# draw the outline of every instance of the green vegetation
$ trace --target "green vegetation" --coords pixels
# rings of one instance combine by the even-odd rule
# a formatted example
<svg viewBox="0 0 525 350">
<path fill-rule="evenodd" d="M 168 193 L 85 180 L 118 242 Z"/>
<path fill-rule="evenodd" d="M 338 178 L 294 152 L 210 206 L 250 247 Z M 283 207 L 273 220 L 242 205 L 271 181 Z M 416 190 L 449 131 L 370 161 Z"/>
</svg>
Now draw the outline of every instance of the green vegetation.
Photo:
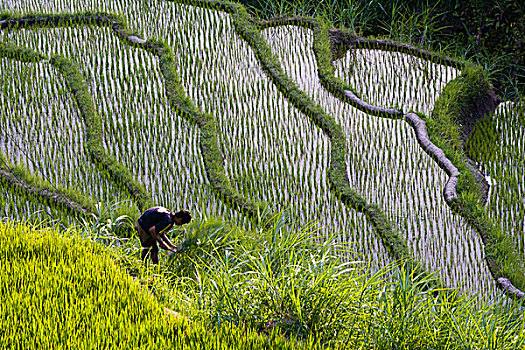
<svg viewBox="0 0 525 350">
<path fill-rule="evenodd" d="M 243 191 L 245 196 L 241 197 L 234 192 L 241 192 L 239 181 L 230 187 L 226 175 L 221 171 L 219 150 L 216 146 L 220 136 L 215 137 L 213 133 L 219 131 L 221 113 L 216 111 L 218 122 L 208 113 L 200 114 L 194 105 L 201 97 L 201 91 L 190 91 L 193 102 L 182 93 L 182 85 L 188 86 L 187 76 L 199 76 L 199 74 L 189 74 L 184 71 L 194 67 L 202 67 L 202 60 L 196 59 L 183 63 L 181 74 L 184 78 L 179 81 L 173 67 L 176 63 L 170 52 L 170 46 L 178 50 L 195 42 L 202 42 L 203 38 L 196 37 L 188 43 L 169 41 L 169 45 L 153 40 L 143 42 L 126 29 L 123 19 L 98 12 L 79 15 L 69 14 L 33 17 L 29 16 L 27 21 L 14 19 L 4 23 L 4 27 L 18 27 L 17 31 L 11 34 L 12 41 L 35 47 L 52 57 L 62 51 L 63 45 L 59 48 L 51 48 L 38 38 L 42 35 L 47 36 L 50 43 L 52 35 L 58 35 L 66 46 L 68 54 L 84 62 L 83 67 L 99 66 L 95 58 L 90 58 L 89 53 L 94 51 L 101 52 L 117 52 L 124 49 L 107 30 L 84 27 L 83 22 L 100 25 L 108 23 L 120 39 L 137 47 L 142 46 L 160 57 L 159 69 L 166 81 L 166 95 L 171 104 L 190 120 L 200 125 L 201 131 L 201 150 L 211 186 L 227 204 L 233 201 L 246 215 L 259 220 L 264 219 L 265 210 L 257 209 L 255 201 L 250 200 L 257 194 L 252 188 Z M 378 200 L 367 201 L 350 186 L 347 170 L 348 165 L 356 167 L 353 163 L 348 163 L 349 157 L 345 146 L 349 137 L 343 133 L 340 126 L 344 122 L 325 112 L 311 100 L 309 96 L 298 88 L 293 80 L 289 78 L 280 67 L 280 63 L 271 52 L 242 7 L 235 4 L 219 2 L 191 2 L 201 6 L 223 9 L 233 13 L 232 22 L 236 30 L 252 47 L 260 65 L 270 76 L 276 85 L 298 110 L 303 112 L 331 138 L 330 159 L 327 176 L 335 193 L 343 203 L 365 214 L 382 240 L 385 247 L 394 258 L 408 257 L 411 253 L 405 240 L 396 230 L 404 224 L 404 229 L 413 229 L 420 235 L 423 227 L 420 222 L 408 223 L 397 223 L 397 227 L 393 227 L 392 218 L 387 216 L 379 205 L 373 203 Z M 319 66 L 319 76 L 335 95 L 344 93 L 345 85 L 333 77 L 334 68 L 330 59 L 330 51 L 327 26 L 320 22 L 305 20 L 306 26 L 313 26 L 315 32 L 314 49 Z M 115 156 L 118 161 L 120 150 L 129 148 L 129 133 L 124 128 L 119 130 L 103 119 L 104 137 L 108 137 L 116 152 Z M 107 85 L 115 76 L 102 71 L 94 74 L 84 90 L 89 86 L 92 94 L 101 97 L 99 83 L 108 92 Z M 238 181 L 242 180 L 241 184 L 251 186 L 255 183 L 261 183 L 258 173 L 254 172 L 246 181 L 241 177 L 236 180 L 235 173 L 241 174 L 246 170 L 241 167 L 237 168 L 238 162 L 224 165 L 229 168 L 238 169 L 238 172 L 226 172 L 227 176 Z M 217 23 L 216 11 L 192 9 L 192 15 L 210 23 Z M 370 105 L 360 108 L 365 112 L 375 115 L 401 117 L 401 111 L 392 110 L 385 112 L 379 108 Z M 93 45 L 87 40 L 81 42 L 78 48 L 74 35 L 85 35 L 92 36 L 91 32 L 108 36 L 109 40 L 96 41 Z M 105 102 L 91 106 L 100 111 L 100 115 L 116 120 L 114 115 L 120 113 L 120 108 L 115 108 L 109 113 Z M 137 164 L 136 158 L 127 156 L 123 163 L 134 170 L 127 173 L 140 174 L 144 169 L 144 164 Z M 74 26 L 73 30 L 59 28 L 51 30 L 29 31 L 20 28 L 38 26 Z M 126 126 L 135 124 L 141 117 L 138 108 L 126 122 Z M 162 188 L 171 188 L 172 179 L 161 174 L 163 184 Z M 126 182 L 125 177 L 117 176 L 119 185 L 133 187 L 133 182 Z M 156 152 L 148 163 L 149 168 L 161 156 L 162 152 Z M 141 145 L 143 154 L 147 154 L 156 145 Z M 223 149 L 224 158 L 229 158 L 231 150 Z M 117 166 L 118 162 L 109 162 L 106 166 L 113 167 Z M 155 188 L 148 178 L 148 190 Z M 139 108 L 149 105 L 139 100 Z M 412 249 L 418 249 L 419 236 Z M 190 80 L 189 85 L 202 86 Z M 94 139 L 100 138 L 100 133 L 94 133 Z M 281 202 L 278 204 L 289 206 L 289 202 Z M 148 21 L 138 22 L 147 27 Z M 97 149 L 109 148 L 107 144 Z M 170 8 L 177 8 L 178 4 L 173 4 Z M 75 28 L 76 22 L 83 25 Z M 198 176 L 198 181 L 203 181 L 202 176 Z M 123 172 L 109 172 L 117 175 Z M 185 57 L 178 53 L 175 57 Z M 143 73 L 143 77 L 147 80 L 147 75 Z M 78 71 L 77 78 L 82 78 Z M 191 51 L 188 57 L 193 57 Z M 122 71 L 121 63 L 118 68 Z M 131 15 L 127 13 L 123 18 Z"/>
<path fill-rule="evenodd" d="M 522 170 L 525 166 L 523 155 L 524 151 L 523 136 L 525 129 L 525 111 L 523 102 L 519 103 L 508 102 L 500 105 L 495 111 L 477 123 L 465 146 L 469 156 L 477 162 L 491 185 L 487 207 L 488 214 L 497 224 L 503 232 L 507 232 L 513 238 L 513 245 L 517 246 L 522 255 L 524 251 L 523 232 L 525 213 L 523 197 L 525 189 L 525 183 Z"/>
<path fill-rule="evenodd" d="M 200 323 L 194 322 L 189 323 L 185 318 L 166 311 L 145 288 L 137 283 L 120 268 L 115 265 L 114 253 L 77 236 L 78 232 L 71 230 L 63 232 L 43 227 L 33 227 L 22 224 L 10 224 L 0 223 L 0 252 L 2 268 L 0 275 L 0 291 L 2 295 L 0 305 L 0 325 L 4 331 L 0 336 L 1 348 L 19 349 L 26 348 L 53 349 L 64 347 L 80 348 L 132 349 L 137 348 L 214 349 L 268 349 L 317 348 L 312 341 L 294 344 L 293 339 L 285 339 L 274 331 L 269 336 L 259 335 L 252 330 L 225 324 L 211 331 Z"/>
<path fill-rule="evenodd" d="M 454 349 L 521 348 L 525 341 L 521 304 L 502 300 L 492 303 L 481 302 L 476 296 L 468 296 L 430 286 L 435 277 L 416 274 L 410 264 L 391 266 L 376 272 L 369 270 L 364 262 L 345 262 L 339 253 L 349 248 L 335 244 L 333 239 L 317 244 L 313 227 L 298 227 L 288 221 L 284 214 L 273 219 L 270 229 L 262 228 L 255 232 L 248 232 L 217 221 L 194 222 L 186 228 L 173 231 L 173 241 L 178 242 L 181 252 L 174 256 L 163 255 L 160 267 L 145 269 L 137 262 L 138 252 L 137 241 L 123 241 L 114 236 L 112 226 L 101 222 L 82 234 L 86 239 L 104 242 L 113 248 L 105 251 L 105 258 L 111 257 L 124 267 L 155 294 L 159 302 L 182 315 L 193 328 L 196 337 L 204 328 L 214 330 L 219 335 L 232 329 L 238 333 L 242 329 L 255 330 L 260 334 L 259 341 L 271 333 L 271 340 L 281 333 L 293 342 L 295 337 L 301 341 L 293 345 L 299 348 L 318 342 L 336 348 L 412 349 L 417 348 Z M 106 276 L 126 281 L 118 290 L 128 288 L 140 290 L 147 300 L 147 292 L 131 282 L 131 278 L 113 272 L 114 264 L 108 263 L 111 267 Z M 78 243 L 90 256 L 100 248 L 84 241 Z M 150 317 L 164 317 L 163 309 L 158 307 Z M 164 332 L 159 332 L 157 338 L 163 339 Z M 127 307 L 126 312 L 133 313 L 133 309 Z M 85 272 L 88 281 L 91 272 Z M 46 236 L 37 231 L 37 236 Z"/>
<path fill-rule="evenodd" d="M 312 1 L 308 0 L 272 0 L 268 1 L 254 0 L 239 0 L 257 17 L 264 19 L 275 17 L 303 16 L 321 18 L 329 24 L 331 28 L 345 28 L 358 35 L 386 38 L 441 52 L 448 56 L 471 60 L 484 67 L 487 71 L 500 96 L 506 98 L 514 98 L 524 94 L 525 78 L 524 29 L 525 7 L 522 1 L 514 0 L 492 1 L 474 1 L 412 0 L 408 1 L 396 0 L 353 0 L 349 1 L 337 0 Z"/>
<path fill-rule="evenodd" d="M 182 253 L 163 264 L 163 275 L 171 281 L 172 289 L 184 290 L 185 300 L 174 309 L 198 320 L 204 320 L 214 326 L 226 321 L 250 326 L 264 331 L 276 327 L 282 332 L 303 337 L 314 336 L 324 343 L 345 344 L 351 348 L 400 349 L 427 348 L 474 349 L 487 347 L 502 348 L 506 346 L 518 348 L 523 345 L 523 320 L 518 321 L 521 312 L 510 305 L 482 303 L 475 297 L 469 297 L 432 286 L 434 277 L 416 273 L 410 264 L 387 268 L 377 272 L 369 271 L 363 263 L 343 261 L 340 252 L 351 247 L 338 245 L 331 239 L 316 243 L 316 233 L 312 231 L 313 227 L 299 227 L 287 222 L 285 215 L 275 218 L 270 231 L 246 232 L 214 222 L 194 223 L 184 232 L 175 232 L 174 240 L 181 240 Z M 497 332 L 489 330 L 499 328 Z"/>
<path fill-rule="evenodd" d="M 355 36 L 349 32 L 331 29 L 325 0 L 312 7 L 324 14 L 317 18 L 294 17 L 263 21 L 250 16 L 241 4 L 218 0 L 118 0 L 73 2 L 28 0 L 5 3 L 0 6 L 0 189 L 8 194 L 0 199 L 0 214 L 33 222 L 48 217 L 65 230 L 0 223 L 2 296 L 14 285 L 20 292 L 0 307 L 2 329 L 9 329 L 0 342 L 8 347 L 18 342 L 36 347 L 79 346 L 93 342 L 101 347 L 168 347 L 303 348 L 338 347 L 386 349 L 493 349 L 525 347 L 522 302 L 504 297 L 495 287 L 506 289 L 506 280 L 525 290 L 523 218 L 523 109 L 501 108 L 475 123 L 499 104 L 490 82 L 501 78 L 501 69 L 452 59 L 405 44 Z M 150 267 L 137 260 L 140 248 L 131 225 L 140 210 L 153 205 L 191 209 L 195 219 L 188 227 L 175 229 L 173 240 L 180 242 L 178 255 L 161 255 L 161 266 Z M 391 4 L 392 23 L 380 22 L 389 38 L 395 29 L 405 40 L 427 48 L 439 42 L 442 3 L 431 2 L 410 18 L 407 7 L 395 1 L 382 3 L 384 13 Z M 482 170 L 496 180 L 487 207 L 467 154 L 475 158 Z M 349 8 L 353 29 L 364 34 L 366 9 Z M 500 95 L 513 96 L 520 81 L 497 85 Z M 292 10 L 284 0 L 279 13 L 304 13 L 305 1 Z M 504 73 L 515 78 L 521 64 L 515 59 L 513 71 Z M 23 309 L 27 310 L 18 325 L 12 318 Z M 57 331 L 44 338 L 44 327 Z M 332 15 L 341 3 L 332 1 Z M 181 318 L 162 308 L 177 310 Z"/>
<path fill-rule="evenodd" d="M 372 274 L 366 272 L 360 263 L 343 262 L 337 252 L 341 248 L 331 242 L 317 244 L 312 240 L 310 228 L 300 228 L 287 224 L 281 216 L 267 234 L 243 232 L 216 222 L 193 223 L 180 245 L 182 252 L 149 272 L 133 262 L 134 253 L 128 244 L 109 250 L 88 240 L 94 236 L 84 231 L 85 240 L 74 229 L 63 232 L 42 227 L 33 228 L 24 224 L 0 224 L 0 247 L 2 259 L 1 286 L 3 298 L 0 309 L 2 328 L 6 330 L 0 340 L 3 347 L 15 348 L 20 344 L 52 349 L 57 346 L 127 348 L 163 346 L 202 348 L 312 348 L 319 341 L 338 347 L 387 349 L 438 348 L 456 349 L 519 348 L 524 345 L 524 321 L 520 317 L 519 305 L 497 303 L 479 305 L 475 299 L 437 289 L 427 289 L 432 277 L 416 275 L 409 265 L 394 268 L 394 278 L 386 279 L 385 270 Z M 145 287 L 133 281 L 115 262 L 137 267 L 141 274 L 136 280 L 146 283 L 164 305 L 175 304 L 183 317 L 167 312 Z M 294 335 L 303 340 L 298 343 L 293 340 Z M 279 333 L 287 334 L 287 341 Z"/>
</svg>

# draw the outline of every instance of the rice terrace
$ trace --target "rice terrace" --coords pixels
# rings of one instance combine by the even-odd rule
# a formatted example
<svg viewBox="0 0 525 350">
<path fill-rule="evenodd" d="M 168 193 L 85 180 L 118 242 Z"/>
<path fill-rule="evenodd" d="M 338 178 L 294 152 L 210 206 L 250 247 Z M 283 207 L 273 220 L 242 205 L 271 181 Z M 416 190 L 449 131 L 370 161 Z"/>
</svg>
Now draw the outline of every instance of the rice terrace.
<svg viewBox="0 0 525 350">
<path fill-rule="evenodd" d="M 421 1 L 349 1 L 95 0 L 0 0 L 0 262 L 0 349 L 100 348 L 261 349 L 525 349 L 525 191 L 524 6 L 512 1 L 498 1 L 498 16 L 469 0 L 449 10 L 445 1 L 427 1 L 419 13 Z M 169 250 L 153 232 L 160 245 L 159 264 L 140 257 L 146 251 L 140 227 L 146 209 L 158 206 L 172 210 L 187 209 L 192 216 L 166 234 L 177 247 Z M 467 12 L 486 20 L 463 46 L 459 32 L 470 25 Z M 504 40 L 484 40 L 508 25 L 508 47 L 498 51 Z M 466 22 L 461 26 L 447 25 L 456 15 Z M 445 46 L 451 32 L 460 39 Z"/>
</svg>

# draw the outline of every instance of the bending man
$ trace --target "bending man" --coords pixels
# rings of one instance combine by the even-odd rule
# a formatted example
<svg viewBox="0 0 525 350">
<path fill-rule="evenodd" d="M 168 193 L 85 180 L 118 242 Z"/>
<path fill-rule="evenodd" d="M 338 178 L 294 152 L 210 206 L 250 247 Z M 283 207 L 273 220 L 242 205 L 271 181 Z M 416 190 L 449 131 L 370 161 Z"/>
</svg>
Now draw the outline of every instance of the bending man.
<svg viewBox="0 0 525 350">
<path fill-rule="evenodd" d="M 136 226 L 143 249 L 141 255 L 142 259 L 144 262 L 149 250 L 152 263 L 157 265 L 158 261 L 158 250 L 157 241 L 161 248 L 175 252 L 178 251 L 177 247 L 166 237 L 165 232 L 169 231 L 174 224 L 181 225 L 191 222 L 191 215 L 189 211 L 183 210 L 175 213 L 163 207 L 153 207 L 146 210 L 139 218 Z"/>
</svg>

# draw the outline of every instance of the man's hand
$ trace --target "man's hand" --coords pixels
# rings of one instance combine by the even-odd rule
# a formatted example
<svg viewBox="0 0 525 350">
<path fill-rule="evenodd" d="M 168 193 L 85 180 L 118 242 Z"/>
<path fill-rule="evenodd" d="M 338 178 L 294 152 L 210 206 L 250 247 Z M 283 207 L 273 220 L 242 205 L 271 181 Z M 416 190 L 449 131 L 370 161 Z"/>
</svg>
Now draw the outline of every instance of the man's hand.
<svg viewBox="0 0 525 350">
<path fill-rule="evenodd" d="M 172 250 L 171 247 L 167 246 L 162 240 L 158 240 L 159 247 L 166 250 Z"/>
<path fill-rule="evenodd" d="M 159 246 L 163 249 L 168 250 L 175 253 L 179 252 L 179 250 L 176 246 L 167 244 L 164 240 L 160 239 L 158 241 Z"/>
<path fill-rule="evenodd" d="M 179 249 L 175 246 L 167 246 L 165 249 L 170 251 L 174 253 L 178 253 L 179 251 Z"/>
</svg>

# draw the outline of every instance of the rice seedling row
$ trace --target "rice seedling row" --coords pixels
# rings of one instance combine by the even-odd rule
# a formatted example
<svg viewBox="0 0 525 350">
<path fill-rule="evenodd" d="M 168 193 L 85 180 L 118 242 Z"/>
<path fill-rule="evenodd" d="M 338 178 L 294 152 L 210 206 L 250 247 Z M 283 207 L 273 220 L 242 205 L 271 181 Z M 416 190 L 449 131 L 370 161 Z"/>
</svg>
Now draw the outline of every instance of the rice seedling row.
<svg viewBox="0 0 525 350">
<path fill-rule="evenodd" d="M 31 200 L 30 196 L 27 195 L 27 191 L 23 191 L 16 187 L 11 186 L 6 183 L 4 179 L 0 179 L 0 189 L 4 195 L 0 197 L 0 218 L 2 222 L 9 220 L 20 220 L 18 221 L 28 220 L 28 218 L 41 219 L 45 216 L 45 206 L 35 200 Z"/>
<path fill-rule="evenodd" d="M 403 121 L 369 116 L 338 100 L 323 89 L 317 74 L 317 65 L 312 48 L 313 39 L 311 31 L 298 27 L 267 28 L 264 33 L 273 50 L 278 56 L 287 74 L 294 79 L 300 88 L 306 92 L 343 126 L 348 144 L 347 171 L 352 184 L 370 203 L 377 203 L 386 210 L 386 215 L 394 224 L 397 231 L 402 232 L 416 258 L 432 271 L 441 269 L 447 283 L 453 286 L 459 286 L 465 284 L 464 288 L 474 291 L 483 291 L 489 296 L 494 290 L 494 285 L 483 258 L 483 245 L 477 234 L 459 217 L 452 212 L 443 199 L 441 190 L 447 179 L 446 175 L 420 147 L 411 128 Z M 442 248 L 448 250 L 443 254 Z M 478 272 L 474 276 L 471 271 Z"/>
</svg>

